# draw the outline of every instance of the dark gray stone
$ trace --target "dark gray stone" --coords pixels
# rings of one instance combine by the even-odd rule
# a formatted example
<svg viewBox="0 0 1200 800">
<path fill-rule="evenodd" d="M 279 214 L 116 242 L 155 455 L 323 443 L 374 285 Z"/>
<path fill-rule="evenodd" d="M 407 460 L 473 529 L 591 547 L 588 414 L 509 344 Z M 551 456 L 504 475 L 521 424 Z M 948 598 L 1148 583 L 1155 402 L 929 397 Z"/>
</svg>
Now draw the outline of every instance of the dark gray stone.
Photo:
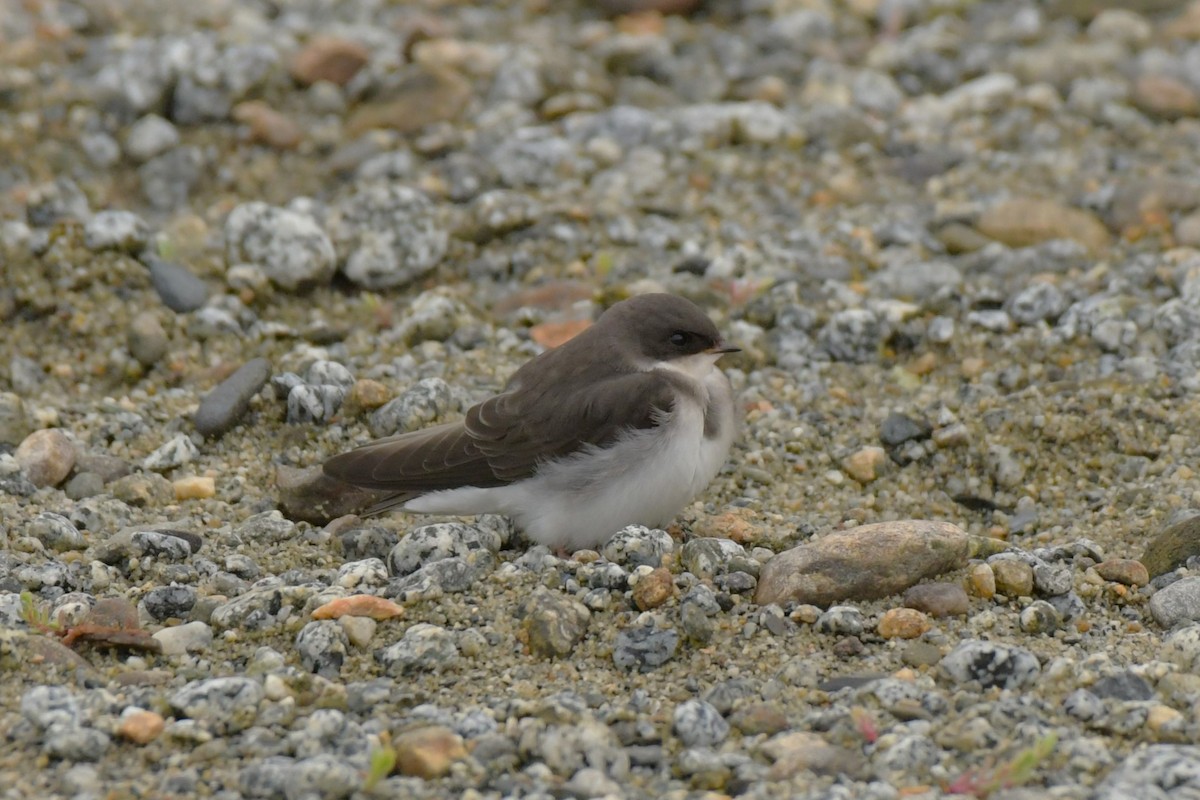
<svg viewBox="0 0 1200 800">
<path fill-rule="evenodd" d="M 64 483 L 63 490 L 67 497 L 73 500 L 79 500 L 101 494 L 104 490 L 104 482 L 101 476 L 94 472 L 79 472 Z"/>
<path fill-rule="evenodd" d="M 186 618 L 197 600 L 197 591 L 193 586 L 173 584 L 166 586 L 159 586 L 152 589 L 144 596 L 140 604 L 153 619 L 160 621 L 172 618 Z"/>
<path fill-rule="evenodd" d="M 190 312 L 202 307 L 209 297 L 208 285 L 184 266 L 152 256 L 148 256 L 142 259 L 148 268 L 153 287 L 165 305 L 173 311 L 180 313 Z"/>
<path fill-rule="evenodd" d="M 197 431 L 208 437 L 219 437 L 234 427 L 246 412 L 252 399 L 261 389 L 270 377 L 271 364 L 266 358 L 257 358 L 245 364 L 211 391 L 202 399 L 193 419 Z"/>
<path fill-rule="evenodd" d="M 918 420 L 900 413 L 891 413 L 881 425 L 879 435 L 881 443 L 887 448 L 895 448 L 908 441 L 918 441 L 927 439 L 931 436 L 932 428 L 925 420 Z"/>
<path fill-rule="evenodd" d="M 1152 686 L 1143 678 L 1129 671 L 1125 671 L 1112 675 L 1106 676 L 1098 680 L 1088 689 L 1099 698 L 1109 698 L 1124 701 L 1147 701 L 1155 698 L 1155 692 Z"/>
<path fill-rule="evenodd" d="M 644 671 L 658 667 L 670 660 L 675 654 L 679 640 L 679 633 L 671 628 L 659 628 L 651 624 L 634 626 L 623 630 L 618 633 L 613 653 L 614 664 L 625 669 L 639 669 Z"/>
</svg>

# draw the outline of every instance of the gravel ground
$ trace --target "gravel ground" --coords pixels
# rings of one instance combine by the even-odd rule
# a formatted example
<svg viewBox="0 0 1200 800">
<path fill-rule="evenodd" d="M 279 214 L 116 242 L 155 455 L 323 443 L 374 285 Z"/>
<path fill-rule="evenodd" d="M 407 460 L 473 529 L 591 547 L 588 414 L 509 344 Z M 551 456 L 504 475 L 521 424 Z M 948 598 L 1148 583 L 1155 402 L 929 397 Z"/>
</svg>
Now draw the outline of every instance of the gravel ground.
<svg viewBox="0 0 1200 800">
<path fill-rule="evenodd" d="M 245 3 L 234 0 L 0 0 L 0 798 L 570 798 L 1200 798 L 1200 774 L 1200 427 L 1200 2 L 809 0 Z M 742 352 L 726 360 L 746 422 L 728 466 L 668 532 L 628 528 L 599 550 L 562 558 L 526 543 L 506 520 L 344 516 L 362 497 L 330 496 L 310 468 L 365 439 L 455 418 L 531 356 L 569 336 L 616 299 L 655 289 L 700 302 Z"/>
</svg>

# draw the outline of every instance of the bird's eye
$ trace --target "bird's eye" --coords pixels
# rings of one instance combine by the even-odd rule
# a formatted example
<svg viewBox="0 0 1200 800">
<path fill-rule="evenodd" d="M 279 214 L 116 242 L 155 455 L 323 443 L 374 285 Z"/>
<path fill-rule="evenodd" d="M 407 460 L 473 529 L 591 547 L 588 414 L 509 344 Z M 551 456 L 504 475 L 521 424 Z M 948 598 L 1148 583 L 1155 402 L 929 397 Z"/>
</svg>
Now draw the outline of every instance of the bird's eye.
<svg viewBox="0 0 1200 800">
<path fill-rule="evenodd" d="M 669 340 L 672 345 L 676 347 L 682 347 L 688 343 L 689 339 L 689 335 L 682 331 L 676 331 L 670 335 Z"/>
</svg>

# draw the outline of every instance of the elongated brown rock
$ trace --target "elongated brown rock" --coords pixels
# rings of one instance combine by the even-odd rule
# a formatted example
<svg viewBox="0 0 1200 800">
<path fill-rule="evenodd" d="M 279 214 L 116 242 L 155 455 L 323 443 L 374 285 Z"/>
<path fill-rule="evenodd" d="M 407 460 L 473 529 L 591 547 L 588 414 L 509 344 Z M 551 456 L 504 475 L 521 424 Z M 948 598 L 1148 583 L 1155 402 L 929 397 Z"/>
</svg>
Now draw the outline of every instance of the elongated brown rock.
<svg viewBox="0 0 1200 800">
<path fill-rule="evenodd" d="M 414 68 L 391 92 L 377 100 L 361 105 L 348 119 L 345 130 L 349 136 L 357 136 L 372 128 L 388 128 L 403 133 L 412 133 L 431 124 L 455 119 L 471 99 L 471 86 L 464 78 L 449 70 L 429 70 L 422 68 Z"/>
<path fill-rule="evenodd" d="M 206 437 L 217 438 L 233 428 L 247 411 L 253 398 L 265 384 L 271 373 L 271 364 L 266 358 L 255 358 L 243 365 L 211 391 L 202 399 L 193 419 L 197 431 Z"/>
<path fill-rule="evenodd" d="M 1004 201 L 986 210 L 975 225 L 978 231 L 1011 247 L 1025 247 L 1054 239 L 1072 239 L 1094 254 L 1104 251 L 1110 241 L 1109 233 L 1101 221 L 1090 212 L 1060 204 L 1055 201 L 1029 197 L 1019 197 Z"/>
<path fill-rule="evenodd" d="M 1153 537 L 1148 543 L 1140 560 L 1152 578 L 1167 572 L 1185 562 L 1189 557 L 1200 553 L 1200 515 L 1194 515 L 1186 518 L 1168 527 Z"/>
<path fill-rule="evenodd" d="M 767 562 L 762 569 L 755 598 L 758 604 L 794 602 L 823 605 L 842 600 L 876 599 L 899 593 L 922 580 L 965 566 L 970 557 L 1004 549 L 1002 543 L 970 535 L 954 524 L 929 520 L 906 520 L 866 525 L 833 533 L 779 554 Z"/>
<path fill-rule="evenodd" d="M 346 484 L 324 475 L 320 465 L 307 468 L 279 466 L 276 472 L 279 508 L 289 519 L 317 524 L 323 524 L 346 514 L 361 511 L 386 496 L 386 492 L 363 489 Z"/>
</svg>

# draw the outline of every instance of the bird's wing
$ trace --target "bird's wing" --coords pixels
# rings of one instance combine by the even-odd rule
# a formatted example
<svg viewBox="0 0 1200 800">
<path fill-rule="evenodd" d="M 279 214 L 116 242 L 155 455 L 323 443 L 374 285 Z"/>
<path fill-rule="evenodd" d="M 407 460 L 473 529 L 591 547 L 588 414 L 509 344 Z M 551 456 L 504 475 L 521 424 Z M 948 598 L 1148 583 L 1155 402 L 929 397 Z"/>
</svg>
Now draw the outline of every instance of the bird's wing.
<svg viewBox="0 0 1200 800">
<path fill-rule="evenodd" d="M 679 389 L 673 375 L 662 371 L 619 374 L 576 391 L 563 393 L 560 389 L 515 391 L 497 395 L 473 407 L 466 416 L 465 427 L 496 476 L 507 481 L 515 481 L 532 475 L 540 463 L 570 454 L 585 445 L 606 446 L 627 430 L 655 427 L 671 409 Z"/>
<path fill-rule="evenodd" d="M 463 422 L 458 421 L 381 439 L 333 457 L 322 464 L 324 473 L 343 482 L 369 489 L 423 492 L 455 485 L 495 486 L 500 484 L 467 433 Z"/>
<path fill-rule="evenodd" d="M 469 486 L 488 487 L 503 485 L 532 475 L 540 463 L 568 454 L 585 445 L 605 446 L 627 429 L 654 427 L 671 408 L 678 387 L 673 377 L 660 371 L 621 374 L 574 392 L 514 388 L 471 407 L 464 420 L 382 439 L 325 461 L 324 472 L 334 478 L 363 488 L 418 493 Z"/>
</svg>

